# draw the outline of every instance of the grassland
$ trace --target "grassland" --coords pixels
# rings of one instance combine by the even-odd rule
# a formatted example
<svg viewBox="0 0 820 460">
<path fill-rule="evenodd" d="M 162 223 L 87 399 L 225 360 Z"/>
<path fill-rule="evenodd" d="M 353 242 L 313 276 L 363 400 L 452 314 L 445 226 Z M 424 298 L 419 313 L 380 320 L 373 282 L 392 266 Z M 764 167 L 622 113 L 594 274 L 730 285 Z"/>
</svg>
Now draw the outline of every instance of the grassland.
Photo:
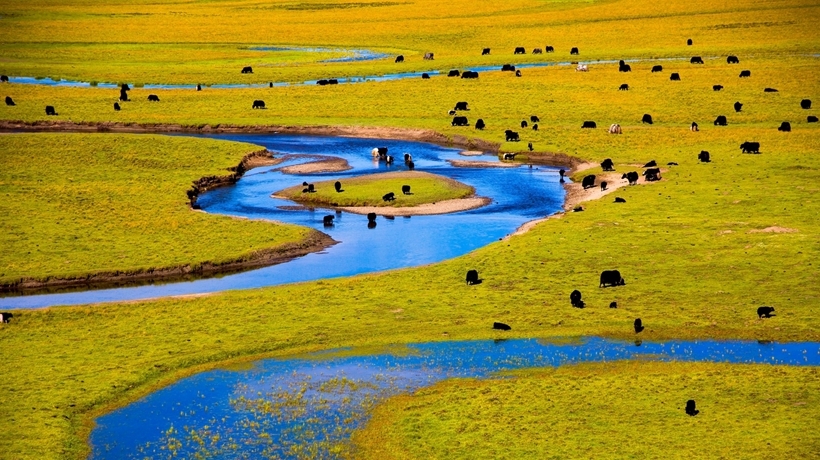
<svg viewBox="0 0 820 460">
<path fill-rule="evenodd" d="M 631 0 L 592 3 L 472 2 L 465 1 L 336 8 L 301 2 L 295 9 L 215 2 L 187 5 L 7 2 L 2 6 L 0 73 L 31 72 L 93 80 L 172 81 L 168 54 L 149 52 L 173 44 L 220 51 L 206 65 L 190 61 L 178 52 L 181 69 L 174 82 L 234 82 L 228 48 L 275 41 L 307 46 L 350 46 L 406 52 L 405 70 L 510 62 L 512 46 L 581 46 L 583 58 L 706 57 L 706 64 L 697 67 L 684 60 L 663 61 L 664 73 L 649 74 L 650 62 L 632 63 L 632 74 L 617 73 L 617 66 L 593 64 L 587 74 L 565 67 L 525 69 L 522 79 L 498 72 L 483 73 L 477 81 L 441 78 L 332 86 L 160 92 L 161 104 L 144 102 L 149 91 L 136 88 L 120 113 L 110 109 L 118 91 L 0 84 L 0 97 L 13 96 L 17 107 L 0 106 L 0 120 L 45 124 L 51 121 L 181 124 L 192 127 L 224 125 L 370 126 L 433 130 L 449 136 L 503 142 L 503 129 L 520 130 L 523 143 L 503 143 L 502 150 L 522 151 L 531 140 L 538 152 L 561 152 L 591 161 L 613 158 L 620 173 L 651 160 L 680 163 L 664 173 L 661 183 L 617 191 L 628 203 L 614 206 L 609 199 L 586 204 L 586 211 L 541 223 L 529 232 L 440 264 L 380 274 L 192 298 L 52 309 L 20 313 L 12 323 L 0 326 L 0 348 L 6 357 L 0 379 L 0 458 L 27 459 L 84 457 L 91 417 L 181 376 L 221 362 L 347 346 L 374 346 L 433 340 L 495 338 L 492 321 L 510 323 L 512 337 L 550 337 L 595 334 L 631 338 L 634 317 L 645 321 L 644 340 L 697 337 L 820 341 L 820 287 L 817 183 L 820 178 L 820 126 L 804 123 L 810 112 L 799 108 L 800 99 L 820 100 L 816 54 L 818 5 L 806 1 L 740 2 L 675 1 L 657 4 Z M 149 223 L 166 227 L 178 212 L 222 229 L 226 242 L 245 230 L 250 240 L 269 237 L 271 224 L 243 222 L 186 211 L 183 193 L 193 179 L 232 166 L 246 150 L 186 150 L 187 141 L 150 137 L 149 152 L 181 151 L 169 157 L 153 154 L 145 161 L 200 165 L 174 175 L 181 187 L 161 193 L 171 207 Z M 252 76 L 259 81 L 294 80 L 330 74 L 366 75 L 398 68 L 393 63 L 315 64 L 307 57 L 294 57 L 301 64 L 263 67 Z M 24 158 L 62 158 L 63 144 L 20 146 L 0 135 L 3 161 L 19 169 L 17 149 L 32 153 Z M 779 369 L 757 368 L 750 374 L 722 368 L 706 382 L 719 382 L 719 374 L 771 379 L 770 389 L 777 394 L 791 385 Z M 445 112 L 462 99 L 471 102 L 470 121 L 483 117 L 488 129 L 452 128 Z M 598 289 L 599 272 L 619 268 L 628 283 L 618 288 Z M 125 49 L 108 64 L 86 56 L 110 46 Z M 45 273 L 66 274 L 63 259 L 42 257 Z M 2 224 L 34 234 L 43 230 L 20 219 L 3 218 Z M 122 71 L 130 50 L 145 46 L 136 70 Z M 567 295 L 574 289 L 582 290 L 588 309 L 571 309 Z M 762 155 L 742 155 L 737 145 L 745 141 L 761 141 Z M 78 199 L 99 180 L 90 176 L 63 199 Z M 468 288 L 463 282 L 465 270 L 477 268 L 485 282 Z M 540 131 L 521 130 L 518 123 L 533 114 L 542 118 Z M 619 385 L 631 378 L 626 370 L 593 378 Z M 762 304 L 775 305 L 779 316 L 761 321 L 754 312 Z M 69 47 L 66 66 L 57 66 L 62 43 L 95 44 Z M 30 215 L 5 199 L 3 216 Z M 112 257 L 71 250 L 69 256 L 107 261 Z M 603 128 L 616 121 L 625 128 L 622 136 L 608 135 Z M 700 150 L 710 150 L 714 162 L 700 165 L 695 158 Z M 737 54 L 742 64 L 733 67 L 714 57 Z M 438 53 L 434 64 L 419 61 L 424 50 Z M 730 119 L 727 128 L 710 125 L 721 113 Z M 597 120 L 599 130 L 580 130 L 583 120 Z M 494 47 L 492 58 L 473 56 L 484 46 Z M 59 117 L 44 117 L 44 105 L 56 105 Z M 254 99 L 266 100 L 268 110 L 250 110 Z M 777 132 L 781 121 L 792 121 L 792 133 Z M 653 114 L 655 125 L 640 125 L 643 113 Z M 51 225 L 56 239 L 75 235 Z M 3 257 L 25 260 L 22 247 Z M 177 250 L 171 244 L 156 253 L 165 257 Z M 752 78 L 738 79 L 740 69 L 752 69 Z M 140 252 L 134 244 L 113 257 Z M 669 72 L 680 72 L 682 82 L 669 82 Z M 742 113 L 731 111 L 735 100 L 745 103 Z M 91 223 L 110 222 L 101 210 Z M 701 125 L 699 134 L 688 131 L 692 120 Z M 200 257 L 210 249 L 203 246 L 188 255 Z M 114 137 L 76 135 L 82 141 Z M 567 60 L 566 51 L 543 59 Z M 248 238 L 234 247 L 250 251 Z M 629 92 L 616 91 L 621 83 L 630 83 Z M 681 367 L 658 375 L 677 375 Z M 778 420 L 797 415 L 778 412 Z M 619 309 L 605 308 L 616 299 Z"/>
<path fill-rule="evenodd" d="M 619 362 L 534 370 L 514 374 L 513 378 L 447 381 L 409 395 L 398 396 L 379 406 L 365 429 L 356 434 L 356 458 L 389 459 L 558 458 L 814 458 L 820 451 L 820 433 L 812 428 L 820 416 L 818 394 L 820 379 L 817 368 L 695 363 Z M 694 398 L 701 413 L 691 418 L 684 412 L 685 402 Z"/>
<path fill-rule="evenodd" d="M 413 171 L 415 172 L 396 172 L 370 175 L 341 180 L 343 192 L 337 193 L 334 187 L 335 180 L 325 181 L 314 183 L 316 193 L 303 193 L 303 186 L 292 187 L 274 193 L 274 195 L 284 197 L 308 205 L 329 205 L 337 207 L 348 206 L 409 207 L 446 200 L 464 198 L 474 194 L 474 188 L 448 178 L 428 173 Z M 395 201 L 383 201 L 382 196 L 391 191 L 395 194 Z M 404 185 L 411 186 L 411 194 L 406 195 L 401 192 Z"/>
<path fill-rule="evenodd" d="M 191 211 L 185 193 L 193 181 L 205 176 L 230 174 L 227 168 L 238 164 L 245 155 L 262 148 L 248 144 L 146 135 L 96 134 L 11 134 L 0 136 L 0 212 L 3 216 L 0 235 L 0 284 L 13 284 L 23 280 L 53 282 L 55 278 L 84 279 L 91 275 L 149 272 L 165 268 L 186 267 L 194 271 L 206 263 L 215 264 L 252 259 L 256 255 L 266 252 L 274 253 L 298 246 L 312 234 L 309 229 L 276 223 L 240 220 Z"/>
</svg>

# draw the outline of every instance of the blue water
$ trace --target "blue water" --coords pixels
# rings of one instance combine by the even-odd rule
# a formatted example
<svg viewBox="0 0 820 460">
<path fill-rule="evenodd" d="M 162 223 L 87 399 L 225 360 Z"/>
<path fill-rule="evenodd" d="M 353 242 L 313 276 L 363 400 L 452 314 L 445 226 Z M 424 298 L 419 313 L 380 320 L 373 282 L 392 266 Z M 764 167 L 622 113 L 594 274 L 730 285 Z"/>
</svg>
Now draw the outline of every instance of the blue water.
<svg viewBox="0 0 820 460">
<path fill-rule="evenodd" d="M 96 428 L 91 432 L 92 458 L 171 458 L 166 446 L 176 446 L 178 458 L 191 458 L 197 453 L 208 453 L 209 458 L 257 458 L 265 456 L 294 458 L 288 449 L 305 446 L 314 458 L 333 458 L 326 449 L 331 445 L 346 442 L 353 430 L 365 424 L 372 408 L 387 397 L 416 390 L 449 378 L 464 377 L 485 378 L 499 371 L 580 363 L 642 358 L 646 359 L 820 366 L 820 343 L 761 343 L 750 341 L 677 341 L 637 344 L 600 338 L 588 338 L 562 344 L 529 339 L 493 341 L 443 342 L 408 345 L 408 353 L 342 357 L 321 353 L 298 359 L 269 359 L 256 362 L 250 369 L 236 371 L 220 369 L 191 376 L 98 419 Z"/>
<path fill-rule="evenodd" d="M 302 158 L 274 167 L 257 168 L 248 172 L 235 186 L 216 189 L 201 196 L 197 202 L 208 212 L 259 219 L 270 219 L 315 228 L 328 234 L 339 243 L 320 253 L 316 253 L 282 264 L 225 276 L 192 281 L 98 290 L 0 298 L 0 309 L 15 309 L 128 300 L 253 288 L 320 279 L 341 277 L 432 263 L 456 257 L 486 245 L 513 232 L 525 222 L 560 211 L 565 195 L 556 169 L 543 167 L 491 168 L 457 168 L 448 163 L 449 159 L 478 159 L 483 161 L 498 162 L 497 156 L 467 157 L 458 155 L 459 150 L 426 143 L 337 137 L 271 134 L 267 135 L 216 135 L 207 137 L 246 142 L 266 146 L 270 151 L 291 154 L 330 155 L 346 159 L 353 168 L 345 172 L 308 175 L 287 175 L 272 170 L 284 165 L 315 160 Z M 368 229 L 366 216 L 344 213 L 336 215 L 334 227 L 323 227 L 322 218 L 335 212 L 327 209 L 305 210 L 283 210 L 279 206 L 294 206 L 293 202 L 270 198 L 273 192 L 302 183 L 338 179 L 344 184 L 346 177 L 406 169 L 402 159 L 404 153 L 411 153 L 418 170 L 447 176 L 474 187 L 477 195 L 492 198 L 493 203 L 480 209 L 445 215 L 386 218 L 378 217 L 376 229 Z M 371 150 L 375 147 L 386 147 L 398 160 L 391 166 L 372 161 Z"/>
<path fill-rule="evenodd" d="M 347 77 L 336 77 L 329 75 L 325 78 L 336 78 L 340 84 L 351 83 L 387 81 L 411 78 L 421 78 L 422 74 L 426 73 L 432 77 L 448 73 L 435 70 L 428 71 L 404 72 L 381 75 L 374 75 Z M 93 87 L 112 89 L 118 88 L 120 84 L 108 83 L 97 83 L 93 85 L 89 82 L 69 80 L 56 80 L 49 78 L 40 78 L 20 76 L 9 76 L 10 83 L 43 85 L 50 86 Z M 295 83 L 281 82 L 241 84 L 223 84 L 203 85 L 203 89 L 261 88 L 270 86 L 279 87 L 288 86 L 292 84 L 315 85 L 318 80 L 309 80 L 302 82 Z M 322 62 L 339 62 L 366 61 L 380 59 L 388 56 L 380 53 L 364 50 L 345 50 L 352 55 L 328 60 Z M 576 65 L 572 62 L 534 62 L 519 64 L 515 64 L 516 69 L 522 69 L 542 67 Z M 144 84 L 143 89 L 195 89 L 196 82 L 188 85 L 176 84 Z M 488 65 L 461 69 L 460 71 L 472 70 L 481 73 L 501 70 L 502 65 Z M 688 60 L 688 58 L 660 58 L 658 59 L 631 59 L 624 60 L 629 63 L 642 62 L 658 62 L 680 60 Z M 577 61 L 581 64 L 615 64 L 618 60 L 596 60 L 594 61 Z M 271 51 L 296 49 L 277 47 L 263 47 L 255 49 Z M 317 49 L 306 50 L 327 51 L 341 51 L 343 50 Z M 718 58 L 703 57 L 704 61 Z"/>
</svg>

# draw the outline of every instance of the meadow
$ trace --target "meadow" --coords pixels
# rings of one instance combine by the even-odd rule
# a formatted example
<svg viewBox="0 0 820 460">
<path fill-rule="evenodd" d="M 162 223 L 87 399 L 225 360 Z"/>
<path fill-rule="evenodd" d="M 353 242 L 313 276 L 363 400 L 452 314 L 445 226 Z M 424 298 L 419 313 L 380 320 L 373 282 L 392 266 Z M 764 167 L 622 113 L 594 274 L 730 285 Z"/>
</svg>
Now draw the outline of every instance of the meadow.
<svg viewBox="0 0 820 460">
<path fill-rule="evenodd" d="M 813 458 L 820 448 L 820 434 L 809 428 L 818 420 L 818 368 L 700 363 L 623 362 L 591 364 L 519 372 L 504 378 L 481 380 L 451 380 L 409 395 L 398 396 L 379 406 L 365 429 L 358 433 L 354 442 L 356 458 L 390 459 L 555 458 Z M 692 418 L 683 413 L 688 399 L 694 399 L 700 413 Z M 526 439 L 526 442 L 509 442 L 514 439 Z"/>
<path fill-rule="evenodd" d="M 81 279 L 100 274 L 142 273 L 180 267 L 192 272 L 205 263 L 216 264 L 248 260 L 261 253 L 282 253 L 308 243 L 312 230 L 290 225 L 243 220 L 191 211 L 185 192 L 193 181 L 206 176 L 232 174 L 227 168 L 236 166 L 246 154 L 263 149 L 258 146 L 209 140 L 148 135 L 61 134 L 10 134 L 0 136 L 0 195 L 0 214 L 7 216 L 0 225 L 0 244 L 4 249 L 0 255 L 0 284 L 13 285 L 22 280 L 48 282 L 54 278 Z"/>
<path fill-rule="evenodd" d="M 498 320 L 513 326 L 503 337 L 568 337 L 594 334 L 634 340 L 633 319 L 643 318 L 642 340 L 712 338 L 789 341 L 820 340 L 820 287 L 817 183 L 820 178 L 820 125 L 805 122 L 818 111 L 800 109 L 802 98 L 820 104 L 817 20 L 820 6 L 801 0 L 746 2 L 671 1 L 659 5 L 635 0 L 588 2 L 340 2 L 61 3 L 7 1 L 0 8 L 0 74 L 52 76 L 98 81 L 177 83 L 297 81 L 319 77 L 392 73 L 401 65 L 388 61 L 322 64 L 317 54 L 257 54 L 242 50 L 259 44 L 364 48 L 407 55 L 402 71 L 548 60 L 567 61 L 570 46 L 580 46 L 582 59 L 676 58 L 664 61 L 632 63 L 632 73 L 619 73 L 616 64 L 593 63 L 586 74 L 565 66 L 523 70 L 523 77 L 489 71 L 472 81 L 442 77 L 321 87 L 309 86 L 197 91 L 134 89 L 120 112 L 113 111 L 117 90 L 0 84 L 0 97 L 13 96 L 16 107 L 0 106 L 0 122 L 45 125 L 57 121 L 152 129 L 176 125 L 205 130 L 228 124 L 273 132 L 285 126 L 402 128 L 409 136 L 422 130 L 444 134 L 451 142 L 490 141 L 530 162 L 555 152 L 592 162 L 613 158 L 617 172 L 632 171 L 654 158 L 664 169 L 662 181 L 616 191 L 627 203 L 612 204 L 613 195 L 584 205 L 586 211 L 544 221 L 528 232 L 439 264 L 369 275 L 197 297 L 24 311 L 0 328 L 0 349 L 6 357 L 0 379 L 0 459 L 85 458 L 93 417 L 188 374 L 224 363 L 343 347 L 376 347 L 421 341 L 500 338 L 491 323 Z M 190 212 L 183 192 L 201 175 L 224 173 L 255 146 L 174 137 L 101 134 L 0 135 L 2 211 L 4 278 L 60 276 L 240 257 L 258 248 L 304 238 L 304 229 Z M 735 436 L 725 455 L 753 456 L 772 448 L 747 432 L 765 413 L 751 383 L 765 381 L 777 411 L 768 421 L 778 454 L 799 456 L 817 451 L 817 439 L 809 434 L 817 409 L 805 390 L 816 388 L 816 370 L 758 366 L 622 363 L 535 372 L 509 380 L 445 383 L 426 392 L 392 402 L 376 415 L 386 422 L 377 439 L 412 457 L 414 448 L 430 448 L 441 456 L 465 455 L 435 430 L 470 441 L 477 456 L 492 455 L 484 436 L 540 440 L 541 432 L 510 433 L 508 414 L 465 434 L 453 420 L 436 420 L 427 404 L 442 404 L 463 419 L 487 413 L 487 394 L 513 395 L 514 408 L 545 407 L 543 389 L 556 384 L 556 408 L 598 398 L 582 415 L 591 423 L 623 424 L 614 413 L 593 417 L 592 409 L 646 410 L 667 391 L 676 398 L 657 414 L 668 424 L 650 428 L 658 457 L 693 451 L 676 441 L 678 423 L 688 423 L 711 444 Z M 729 410 L 716 419 L 673 419 L 686 374 L 702 394 L 720 397 Z M 454 128 L 447 113 L 458 100 L 470 102 L 469 120 L 484 119 L 488 129 Z M 595 449 L 622 446 L 637 426 L 595 434 Z M 620 269 L 627 285 L 600 289 L 597 276 L 605 269 Z M 556 54 L 512 56 L 513 46 L 539 47 L 555 45 Z M 573 288 L 582 290 L 587 309 L 571 308 L 568 297 Z M 755 312 L 759 305 L 775 305 L 776 317 L 760 320 Z M 466 287 L 463 274 L 477 268 L 484 283 Z M 743 141 L 761 142 L 761 155 L 741 154 Z M 540 130 L 521 129 L 519 122 L 538 114 Z M 504 129 L 520 131 L 523 142 L 504 143 Z M 578 433 L 562 438 L 561 448 L 573 448 L 583 437 Z M 238 70 L 240 61 L 256 71 L 244 81 Z M 622 400 L 594 388 L 620 387 Z M 611 122 L 623 125 L 623 135 L 605 133 Z M 701 149 L 712 153 L 712 163 L 697 162 Z M 251 110 L 254 99 L 265 99 L 268 110 Z M 45 117 L 44 105 L 55 105 L 60 116 Z M 717 115 L 727 115 L 728 127 L 711 125 Z M 577 378 L 597 386 L 577 389 L 570 382 Z M 584 120 L 597 121 L 598 130 L 579 129 Z M 744 406 L 757 418 L 745 420 L 737 414 Z M 435 62 L 420 60 L 425 51 L 437 52 Z M 688 64 L 692 55 L 703 55 L 705 65 Z M 777 132 L 782 121 L 791 121 L 792 132 Z M 740 65 L 727 65 L 727 54 L 739 55 Z M 653 115 L 654 125 L 639 123 L 644 113 Z M 481 47 L 493 47 L 491 56 L 478 56 Z M 737 77 L 742 68 L 753 71 L 750 79 Z M 161 103 L 145 102 L 151 93 L 159 94 Z M 663 73 L 649 73 L 653 64 L 663 64 Z M 681 82 L 669 81 L 670 72 L 680 72 Z M 522 422 L 543 423 L 536 413 Z"/>
<path fill-rule="evenodd" d="M 397 172 L 391 173 L 377 174 L 341 180 L 343 192 L 337 192 L 334 187 L 336 180 L 325 181 L 314 183 L 315 193 L 303 193 L 304 187 L 300 186 L 292 187 L 274 193 L 274 195 L 284 197 L 308 205 L 400 207 L 409 207 L 451 199 L 465 198 L 474 194 L 474 188 L 445 177 L 423 172 Z M 395 194 L 395 201 L 384 201 L 382 196 L 391 191 Z M 411 193 L 406 195 L 401 192 L 404 185 L 411 186 Z"/>
</svg>

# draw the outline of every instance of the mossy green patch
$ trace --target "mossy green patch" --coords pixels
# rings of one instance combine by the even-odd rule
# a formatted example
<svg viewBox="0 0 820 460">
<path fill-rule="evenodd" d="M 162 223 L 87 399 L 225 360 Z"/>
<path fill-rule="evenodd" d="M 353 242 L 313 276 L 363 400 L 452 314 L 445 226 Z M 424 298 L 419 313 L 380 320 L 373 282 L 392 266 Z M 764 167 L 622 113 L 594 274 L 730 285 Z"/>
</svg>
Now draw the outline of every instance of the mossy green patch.
<svg viewBox="0 0 820 460">
<path fill-rule="evenodd" d="M 336 191 L 333 180 L 314 183 L 315 192 L 309 194 L 304 186 L 295 186 L 274 193 L 274 195 L 288 198 L 307 205 L 328 205 L 341 207 L 376 206 L 409 207 L 451 199 L 465 198 L 474 194 L 474 188 L 445 177 L 429 173 L 415 172 L 391 172 L 343 179 L 339 181 L 341 185 L 341 192 Z M 385 201 L 382 196 L 393 192 L 395 199 L 391 201 Z M 402 191 L 404 186 L 410 186 L 410 192 L 406 195 Z"/>
<path fill-rule="evenodd" d="M 263 148 L 249 144 L 165 136 L 108 134 L 11 134 L 0 136 L 0 212 L 5 217 L 0 224 L 0 283 L 13 283 L 22 279 L 45 280 L 50 277 L 73 278 L 102 273 L 132 272 L 242 260 L 261 250 L 270 250 L 305 239 L 311 230 L 291 225 L 242 220 L 196 212 L 190 209 L 186 193 L 193 181 L 205 176 L 231 174 L 228 168 L 237 166 L 245 155 Z"/>
<path fill-rule="evenodd" d="M 519 372 L 510 377 L 481 380 L 462 379 L 446 381 L 411 395 L 397 396 L 377 407 L 367 427 L 354 434 L 356 458 L 372 459 L 587 458 L 811 458 L 820 453 L 820 433 L 814 428 L 820 415 L 820 374 L 817 367 L 795 367 L 701 363 L 620 362 L 603 364 L 592 364 Z M 683 411 L 688 399 L 695 399 L 699 414 L 691 417 Z"/>
</svg>

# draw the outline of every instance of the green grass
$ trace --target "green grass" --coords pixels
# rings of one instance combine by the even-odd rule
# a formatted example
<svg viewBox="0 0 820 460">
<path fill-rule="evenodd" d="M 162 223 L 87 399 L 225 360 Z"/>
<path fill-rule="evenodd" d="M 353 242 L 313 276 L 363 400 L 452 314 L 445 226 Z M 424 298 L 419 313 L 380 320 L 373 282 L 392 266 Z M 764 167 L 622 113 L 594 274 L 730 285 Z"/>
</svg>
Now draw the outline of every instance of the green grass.
<svg viewBox="0 0 820 460">
<path fill-rule="evenodd" d="M 592 64 L 588 74 L 565 67 L 525 69 L 523 78 L 484 72 L 478 81 L 438 78 L 336 86 L 157 92 L 136 88 L 120 113 L 112 110 L 118 91 L 0 84 L 0 97 L 13 96 L 17 107 L 0 106 L 0 120 L 183 124 L 378 126 L 433 130 L 454 139 L 474 137 L 502 143 L 505 128 L 522 132 L 522 143 L 503 143 L 503 150 L 523 151 L 530 140 L 538 151 L 559 151 L 595 162 L 612 157 L 619 172 L 639 169 L 634 164 L 678 162 L 659 183 L 619 190 L 628 203 L 614 206 L 611 196 L 585 205 L 587 211 L 540 223 L 532 231 L 439 264 L 379 274 L 191 298 L 20 312 L 12 323 L 0 326 L 0 348 L 6 357 L 0 379 L 0 459 L 83 458 L 92 417 L 184 375 L 224 361 L 350 346 L 378 346 L 435 340 L 498 338 L 490 323 L 500 320 L 513 326 L 510 337 L 562 337 L 592 334 L 633 338 L 632 321 L 639 316 L 645 322 L 644 340 L 675 338 L 731 338 L 820 341 L 820 242 L 817 220 L 820 171 L 820 125 L 808 125 L 798 102 L 805 97 L 820 103 L 817 58 L 816 21 L 818 6 L 801 0 L 772 3 L 685 1 L 650 3 L 634 0 L 550 6 L 529 1 L 478 3 L 468 0 L 365 7 L 284 9 L 278 4 L 215 2 L 184 4 L 5 2 L 0 10 L 0 73 L 34 72 L 93 80 L 236 82 L 230 48 L 262 43 L 367 47 L 406 52 L 407 63 L 312 64 L 310 55 L 256 70 L 251 81 L 294 80 L 333 75 L 356 75 L 510 62 L 512 47 L 554 45 L 558 51 L 542 59 L 567 60 L 569 46 L 582 48 L 582 58 L 678 57 L 739 55 L 739 67 L 708 59 L 703 66 L 665 60 L 663 74 L 649 74 L 650 63 L 634 63 L 632 74 L 618 74 L 616 66 Z M 21 276 L 64 275 L 95 267 L 153 266 L 156 261 L 192 263 L 225 254 L 244 254 L 271 241 L 272 229 L 304 230 L 189 212 L 183 193 L 198 176 L 222 173 L 253 146 L 152 136 L 76 135 L 0 136 L 2 191 L 3 265 Z M 488 129 L 452 128 L 447 113 L 456 101 L 470 101 L 469 121 L 484 118 Z M 793 385 L 777 368 L 753 371 L 778 396 Z M 618 268 L 628 283 L 618 288 L 597 288 L 600 271 Z M 762 142 L 762 155 L 742 155 L 737 145 L 746 140 Z M 589 308 L 571 309 L 567 295 L 580 288 Z M 485 281 L 479 286 L 466 287 L 463 274 L 474 267 Z M 765 303 L 777 307 L 777 317 L 759 320 L 754 310 Z M 517 128 L 531 114 L 542 118 L 539 132 Z M 607 135 L 604 127 L 617 122 L 625 128 L 622 136 Z M 695 159 L 701 150 L 710 150 L 714 162 L 700 165 Z M 720 113 L 729 117 L 729 127 L 713 127 L 710 122 Z M 122 217 L 137 218 L 143 226 L 126 231 Z M 789 234 L 757 232 L 775 226 L 798 230 Z M 705 382 L 739 372 L 728 365 Z M 627 372 L 607 380 L 616 386 L 631 380 Z M 59 117 L 44 117 L 44 105 L 56 105 Z M 474 56 L 485 45 L 494 48 L 490 59 Z M 583 120 L 597 120 L 598 130 L 580 130 Z M 254 99 L 265 99 L 268 110 L 250 110 Z M 781 121 L 792 121 L 792 133 L 776 132 Z M 424 51 L 436 51 L 434 64 L 420 61 Z M 644 112 L 656 118 L 652 127 L 639 124 Z M 144 101 L 151 91 L 162 96 L 159 105 Z M 122 50 L 106 63 L 101 50 Z M 100 150 L 79 147 L 105 142 L 114 144 Z M 739 115 L 731 110 L 735 100 L 746 104 Z M 752 78 L 738 79 L 740 69 L 752 69 Z M 680 71 L 682 82 L 669 82 L 668 74 Z M 813 421 L 795 421 L 808 434 Z M 687 130 L 693 120 L 702 126 L 698 134 Z M 525 408 L 542 402 L 521 396 Z M 616 91 L 620 83 L 630 83 L 630 92 Z M 711 92 L 712 84 L 724 84 L 723 92 Z"/>
<path fill-rule="evenodd" d="M 820 433 L 815 429 L 820 413 L 820 375 L 817 368 L 758 365 L 737 365 L 702 363 L 619 362 L 532 370 L 514 374 L 513 378 L 479 380 L 463 379 L 449 380 L 411 395 L 398 396 L 379 406 L 365 429 L 354 434 L 356 458 L 391 459 L 557 458 L 812 458 L 820 454 Z M 701 412 L 693 418 L 684 413 L 685 402 L 693 398 Z"/>
<path fill-rule="evenodd" d="M 0 136 L 0 214 L 6 216 L 0 224 L 0 283 L 11 283 L 24 278 L 43 280 L 53 277 L 78 277 L 98 273 L 133 272 L 188 265 L 195 267 L 205 262 L 217 263 L 244 259 L 257 251 L 277 248 L 289 243 L 297 243 L 308 236 L 310 230 L 296 226 L 238 219 L 191 211 L 185 194 L 193 181 L 205 176 L 230 174 L 227 168 L 238 164 L 244 155 L 263 148 L 254 145 L 201 139 L 147 135 L 97 134 L 11 134 Z"/>
<path fill-rule="evenodd" d="M 343 192 L 337 193 L 334 187 L 335 180 L 325 181 L 314 183 L 316 193 L 303 193 L 304 186 L 295 186 L 273 193 L 280 196 L 309 205 L 355 206 L 400 207 L 410 207 L 445 200 L 463 198 L 473 195 L 474 188 L 445 177 L 423 172 L 397 172 L 377 174 L 340 180 Z M 389 192 L 394 192 L 396 200 L 387 202 L 381 197 Z M 411 195 L 403 195 L 402 185 L 410 185 Z"/>
</svg>

